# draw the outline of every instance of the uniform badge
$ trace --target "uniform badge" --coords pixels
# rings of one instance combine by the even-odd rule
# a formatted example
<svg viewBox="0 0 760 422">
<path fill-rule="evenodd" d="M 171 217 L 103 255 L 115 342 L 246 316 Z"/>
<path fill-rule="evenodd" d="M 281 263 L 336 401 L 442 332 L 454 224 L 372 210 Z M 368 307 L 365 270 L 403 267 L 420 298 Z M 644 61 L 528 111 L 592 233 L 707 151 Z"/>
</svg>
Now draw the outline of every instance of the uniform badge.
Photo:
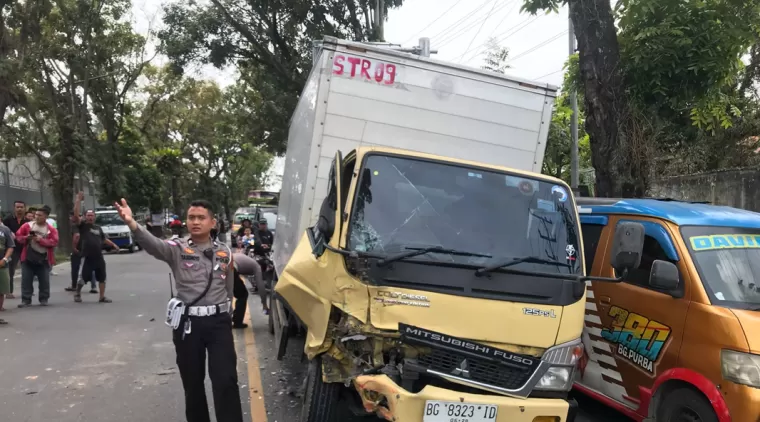
<svg viewBox="0 0 760 422">
<path fill-rule="evenodd" d="M 228 256 L 227 252 L 223 251 L 217 251 L 216 254 L 219 257 L 223 258 Z"/>
<path fill-rule="evenodd" d="M 184 251 L 185 253 L 190 254 L 194 254 L 195 252 L 194 250 L 189 248 L 185 248 Z"/>
<path fill-rule="evenodd" d="M 223 263 L 219 265 L 221 266 L 220 267 L 221 271 L 226 272 L 228 267 L 227 264 Z"/>
<path fill-rule="evenodd" d="M 166 243 L 172 246 L 177 246 L 177 243 L 171 240 L 166 240 Z"/>
<path fill-rule="evenodd" d="M 223 280 L 225 280 L 227 276 L 227 274 L 226 273 L 222 273 L 221 275 L 220 273 L 220 278 Z"/>
<path fill-rule="evenodd" d="M 183 265 L 184 267 L 190 269 L 188 268 L 192 268 L 196 265 L 192 262 L 184 262 Z"/>
</svg>

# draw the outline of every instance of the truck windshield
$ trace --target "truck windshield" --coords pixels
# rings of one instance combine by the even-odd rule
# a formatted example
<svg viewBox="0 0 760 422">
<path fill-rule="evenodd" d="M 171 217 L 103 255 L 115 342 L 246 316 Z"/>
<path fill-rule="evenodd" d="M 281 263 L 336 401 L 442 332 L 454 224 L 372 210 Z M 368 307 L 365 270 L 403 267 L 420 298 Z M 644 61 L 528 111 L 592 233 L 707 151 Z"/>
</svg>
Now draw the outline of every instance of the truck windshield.
<svg viewBox="0 0 760 422">
<path fill-rule="evenodd" d="M 713 304 L 737 309 L 760 309 L 760 230 L 737 227 L 682 226 L 681 232 L 699 274 L 701 280 Z"/>
<path fill-rule="evenodd" d="M 472 252 L 477 256 L 433 252 L 412 258 L 421 261 L 443 261 L 480 267 L 513 257 L 531 256 L 564 264 L 554 266 L 533 262 L 523 263 L 524 269 L 578 274 L 581 269 L 578 254 L 578 233 L 573 199 L 565 187 L 526 176 L 436 161 L 372 154 L 368 154 L 365 160 L 358 186 L 349 228 L 348 249 L 387 255 L 394 255 L 412 248 L 438 246 L 444 249 Z"/>
</svg>

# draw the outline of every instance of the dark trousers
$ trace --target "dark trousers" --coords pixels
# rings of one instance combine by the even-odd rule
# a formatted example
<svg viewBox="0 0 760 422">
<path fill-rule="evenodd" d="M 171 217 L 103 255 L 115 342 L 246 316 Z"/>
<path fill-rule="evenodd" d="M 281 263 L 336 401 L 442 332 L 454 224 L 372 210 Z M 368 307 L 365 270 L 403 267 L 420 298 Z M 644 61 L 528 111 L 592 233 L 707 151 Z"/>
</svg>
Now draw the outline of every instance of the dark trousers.
<svg viewBox="0 0 760 422">
<path fill-rule="evenodd" d="M 82 259 L 80 254 L 72 253 L 71 256 L 71 288 L 76 289 L 79 277 L 79 273 Z"/>
<path fill-rule="evenodd" d="M 12 255 L 9 269 L 10 283 L 10 289 L 9 293 L 13 295 L 14 289 L 14 277 L 17 269 L 19 265 L 20 257 L 21 255 L 20 248 L 18 248 L 18 253 L 15 248 Z"/>
<path fill-rule="evenodd" d="M 39 282 L 39 294 L 38 298 L 40 302 L 47 302 L 50 296 L 50 266 L 47 264 L 34 265 L 24 261 L 21 266 L 22 270 L 22 298 L 22 303 L 30 304 L 34 293 L 34 287 L 33 282 L 35 275 Z"/>
<path fill-rule="evenodd" d="M 229 313 L 204 317 L 189 317 L 191 324 L 191 333 L 183 337 L 184 323 L 172 333 L 177 357 L 177 362 L 185 393 L 185 413 L 188 422 L 210 422 L 207 399 L 205 393 L 206 351 L 208 351 L 208 369 L 211 382 L 214 401 L 214 408 L 217 422 L 242 422 L 243 418 L 237 374 L 237 360 Z"/>
<path fill-rule="evenodd" d="M 239 279 L 239 275 L 236 271 L 233 288 L 233 295 L 236 300 L 232 320 L 234 324 L 238 325 L 243 323 L 249 294 L 244 283 Z"/>
</svg>

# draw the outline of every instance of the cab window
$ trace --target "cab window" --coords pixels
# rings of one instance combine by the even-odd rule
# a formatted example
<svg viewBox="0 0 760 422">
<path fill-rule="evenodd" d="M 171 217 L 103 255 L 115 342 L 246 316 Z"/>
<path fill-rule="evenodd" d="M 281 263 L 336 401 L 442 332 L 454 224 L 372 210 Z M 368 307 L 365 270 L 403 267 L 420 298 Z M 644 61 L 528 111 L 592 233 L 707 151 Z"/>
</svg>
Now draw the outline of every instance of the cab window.
<svg viewBox="0 0 760 422">
<path fill-rule="evenodd" d="M 652 236 L 646 235 L 645 238 L 641 262 L 638 268 L 631 271 L 628 276 L 626 282 L 646 288 L 652 289 L 649 284 L 650 274 L 652 265 L 655 260 L 661 260 L 670 262 L 677 265 L 677 261 L 669 258 L 660 242 Z M 683 284 L 681 283 L 679 287 Z"/>
<path fill-rule="evenodd" d="M 597 224 L 583 224 L 581 225 L 583 240 L 584 256 L 586 271 L 586 275 L 591 274 L 593 267 L 593 263 L 595 259 L 602 232 L 605 226 Z"/>
</svg>

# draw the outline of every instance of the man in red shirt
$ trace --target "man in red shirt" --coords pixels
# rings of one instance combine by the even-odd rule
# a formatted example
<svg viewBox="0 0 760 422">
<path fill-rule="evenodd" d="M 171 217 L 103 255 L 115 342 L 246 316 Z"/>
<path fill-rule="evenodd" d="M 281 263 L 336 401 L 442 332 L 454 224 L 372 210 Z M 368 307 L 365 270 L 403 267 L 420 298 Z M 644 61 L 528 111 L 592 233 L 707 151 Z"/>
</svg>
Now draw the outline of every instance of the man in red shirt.
<svg viewBox="0 0 760 422">
<path fill-rule="evenodd" d="M 34 292 L 33 280 L 36 275 L 39 282 L 39 302 L 41 306 L 47 306 L 50 295 L 50 269 L 55 264 L 54 249 L 58 244 L 59 240 L 58 231 L 46 221 L 51 210 L 47 205 L 35 211 L 35 219 L 22 225 L 16 234 L 16 241 L 22 249 L 21 255 L 22 269 L 22 303 L 17 306 L 21 308 L 31 306 L 32 296 Z"/>
</svg>

